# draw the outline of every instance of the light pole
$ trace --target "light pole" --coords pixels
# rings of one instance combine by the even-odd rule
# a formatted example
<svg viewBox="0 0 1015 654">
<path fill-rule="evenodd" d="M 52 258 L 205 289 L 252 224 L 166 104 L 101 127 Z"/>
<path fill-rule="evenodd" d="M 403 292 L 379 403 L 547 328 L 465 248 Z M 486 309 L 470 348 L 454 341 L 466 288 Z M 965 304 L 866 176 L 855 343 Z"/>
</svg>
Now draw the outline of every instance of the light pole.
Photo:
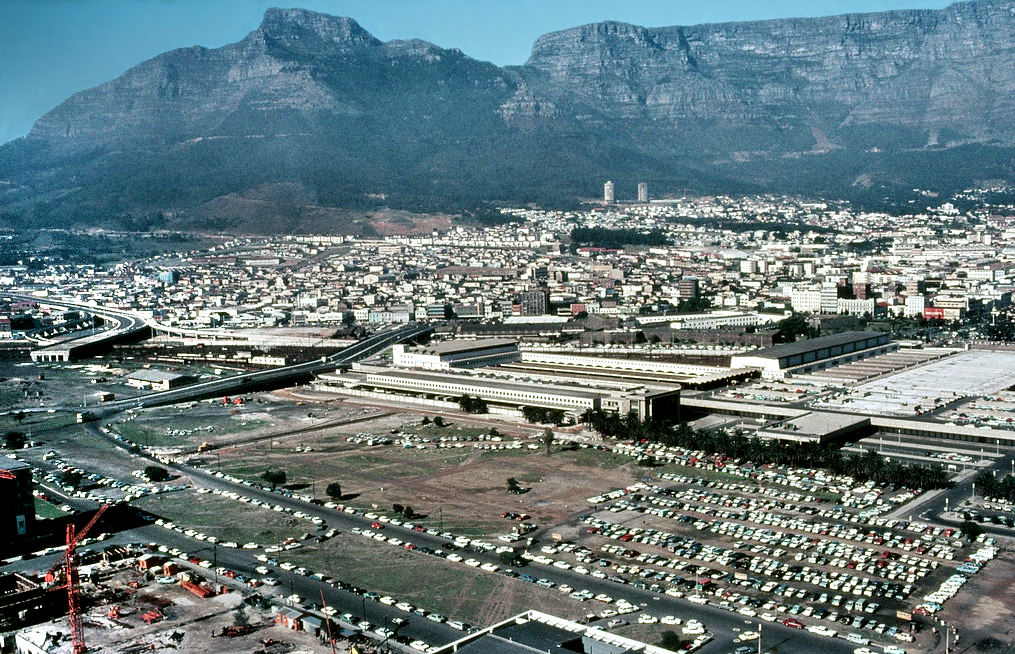
<svg viewBox="0 0 1015 654">
<path fill-rule="evenodd" d="M 763 625 L 760 621 L 758 624 L 758 643 L 757 650 L 758 654 L 762 654 L 762 633 Z"/>
</svg>

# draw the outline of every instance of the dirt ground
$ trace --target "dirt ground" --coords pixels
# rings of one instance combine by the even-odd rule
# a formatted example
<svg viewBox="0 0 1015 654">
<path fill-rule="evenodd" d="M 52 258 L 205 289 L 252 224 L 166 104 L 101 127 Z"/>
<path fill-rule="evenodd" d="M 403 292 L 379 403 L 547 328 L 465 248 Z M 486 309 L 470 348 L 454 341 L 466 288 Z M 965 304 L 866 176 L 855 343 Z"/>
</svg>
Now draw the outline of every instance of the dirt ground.
<svg viewBox="0 0 1015 654">
<path fill-rule="evenodd" d="M 346 504 L 388 512 L 395 503 L 410 507 L 426 517 L 415 521 L 464 534 L 494 536 L 507 532 L 514 523 L 499 517 L 505 510 L 529 514 L 536 525 L 549 528 L 569 520 L 575 514 L 587 509 L 586 497 L 631 484 L 645 473 L 626 458 L 592 450 L 562 451 L 558 444 L 548 457 L 543 449 L 493 450 L 475 448 L 473 442 L 454 443 L 452 447 L 440 448 L 429 442 L 424 449 L 404 449 L 399 445 L 373 446 L 350 443 L 345 439 L 356 433 L 387 435 L 418 419 L 414 414 L 396 414 L 372 420 L 284 439 L 221 449 L 216 452 L 221 469 L 246 478 L 256 478 L 267 468 L 281 468 L 287 471 L 290 481 L 322 498 L 327 484 L 337 480 L 342 486 Z M 431 433 L 449 437 L 473 434 L 480 430 L 465 420 Z M 529 491 L 518 496 L 507 492 L 507 478 L 513 477 Z M 536 431 L 526 425 L 518 430 L 527 437 Z M 498 429 L 507 437 L 511 425 Z"/>
<path fill-rule="evenodd" d="M 1001 552 L 997 558 L 989 563 L 980 574 L 974 575 L 958 595 L 946 603 L 940 616 L 959 631 L 960 652 L 991 652 L 998 653 L 1015 651 L 1015 584 L 1015 552 L 1008 549 Z"/>
</svg>

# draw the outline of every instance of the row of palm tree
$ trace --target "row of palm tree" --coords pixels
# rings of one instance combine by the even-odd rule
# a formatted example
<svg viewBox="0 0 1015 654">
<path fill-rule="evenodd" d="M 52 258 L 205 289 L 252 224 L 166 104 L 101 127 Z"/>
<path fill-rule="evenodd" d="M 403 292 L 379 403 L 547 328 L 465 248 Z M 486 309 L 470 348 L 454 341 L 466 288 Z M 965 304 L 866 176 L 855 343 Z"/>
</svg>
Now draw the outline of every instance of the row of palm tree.
<svg viewBox="0 0 1015 654">
<path fill-rule="evenodd" d="M 685 423 L 674 424 L 653 419 L 641 420 L 634 412 L 624 416 L 598 410 L 587 410 L 583 416 L 584 423 L 605 437 L 642 443 L 659 443 L 663 445 L 708 452 L 761 465 L 772 464 L 825 469 L 834 474 L 847 475 L 861 482 L 872 481 L 876 483 L 923 490 L 952 487 L 947 473 L 941 465 L 908 465 L 886 459 L 871 450 L 861 453 L 844 454 L 838 446 L 817 442 L 793 442 L 749 436 L 734 430 L 718 429 L 694 429 Z"/>
<path fill-rule="evenodd" d="M 999 479 L 989 470 L 982 470 L 975 476 L 975 483 L 981 494 L 985 497 L 1001 499 L 1011 502 L 1015 502 L 1015 476 L 1009 474 L 1004 476 Z"/>
</svg>

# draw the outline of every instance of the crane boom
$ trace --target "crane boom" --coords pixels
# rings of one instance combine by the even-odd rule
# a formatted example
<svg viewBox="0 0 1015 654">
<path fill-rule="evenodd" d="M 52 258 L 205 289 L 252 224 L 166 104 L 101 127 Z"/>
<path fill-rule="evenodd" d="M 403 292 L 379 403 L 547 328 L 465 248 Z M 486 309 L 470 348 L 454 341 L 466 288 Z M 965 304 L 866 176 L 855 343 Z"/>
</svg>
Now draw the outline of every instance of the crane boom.
<svg viewBox="0 0 1015 654">
<path fill-rule="evenodd" d="M 94 526 L 108 508 L 109 504 L 102 504 L 90 521 L 78 533 L 72 521 L 66 525 L 66 547 L 63 559 L 64 566 L 65 586 L 68 595 L 69 619 L 71 633 L 73 654 L 84 654 L 88 651 L 84 641 L 83 622 L 80 603 L 79 582 L 76 548 L 79 543 Z M 59 565 L 59 561 L 49 572 L 54 572 Z"/>
</svg>

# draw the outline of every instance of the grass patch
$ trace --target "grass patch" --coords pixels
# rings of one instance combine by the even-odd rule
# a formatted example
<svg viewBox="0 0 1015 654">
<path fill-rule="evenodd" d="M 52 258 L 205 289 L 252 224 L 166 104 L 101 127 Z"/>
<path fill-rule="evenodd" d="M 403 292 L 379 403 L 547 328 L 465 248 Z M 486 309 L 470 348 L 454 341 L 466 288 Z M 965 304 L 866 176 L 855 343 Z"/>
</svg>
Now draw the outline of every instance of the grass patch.
<svg viewBox="0 0 1015 654">
<path fill-rule="evenodd" d="M 310 522 L 293 517 L 287 514 L 253 506 L 211 494 L 201 495 L 186 491 L 143 498 L 132 503 L 137 506 L 186 528 L 191 528 L 217 538 L 221 541 L 234 541 L 241 544 L 252 541 L 265 545 L 272 544 L 284 539 L 315 531 L 315 527 Z"/>
<path fill-rule="evenodd" d="M 139 444 L 154 446 L 192 445 L 205 441 L 211 441 L 216 436 L 229 435 L 258 429 L 270 423 L 258 419 L 240 420 L 230 417 L 192 417 L 175 413 L 169 414 L 144 415 L 136 420 L 113 425 L 114 429 L 127 440 Z M 166 430 L 191 430 L 191 434 L 179 435 L 169 435 Z M 210 431 L 203 429 L 209 426 L 215 428 Z"/>
<path fill-rule="evenodd" d="M 581 605 L 553 590 L 546 590 L 521 581 L 451 563 L 431 556 L 410 552 L 352 534 L 342 534 L 324 547 L 310 547 L 287 553 L 287 558 L 295 564 L 323 572 L 370 590 L 389 595 L 450 618 L 463 620 L 473 624 L 486 625 L 529 608 L 535 608 L 570 617 L 581 615 Z"/>
<path fill-rule="evenodd" d="M 55 519 L 64 517 L 68 514 L 55 505 L 35 497 L 35 511 L 37 518 L 44 519 Z"/>
<path fill-rule="evenodd" d="M 634 459 L 630 457 L 612 452 L 589 448 L 570 451 L 560 451 L 551 453 L 551 457 L 563 458 L 577 465 L 588 467 L 615 468 L 634 463 Z"/>
<path fill-rule="evenodd" d="M 76 412 L 58 411 L 53 413 L 39 412 L 26 413 L 25 419 L 19 423 L 12 415 L 0 416 L 0 431 L 18 430 L 27 434 L 30 430 L 33 433 L 52 431 L 76 424 Z"/>
</svg>

